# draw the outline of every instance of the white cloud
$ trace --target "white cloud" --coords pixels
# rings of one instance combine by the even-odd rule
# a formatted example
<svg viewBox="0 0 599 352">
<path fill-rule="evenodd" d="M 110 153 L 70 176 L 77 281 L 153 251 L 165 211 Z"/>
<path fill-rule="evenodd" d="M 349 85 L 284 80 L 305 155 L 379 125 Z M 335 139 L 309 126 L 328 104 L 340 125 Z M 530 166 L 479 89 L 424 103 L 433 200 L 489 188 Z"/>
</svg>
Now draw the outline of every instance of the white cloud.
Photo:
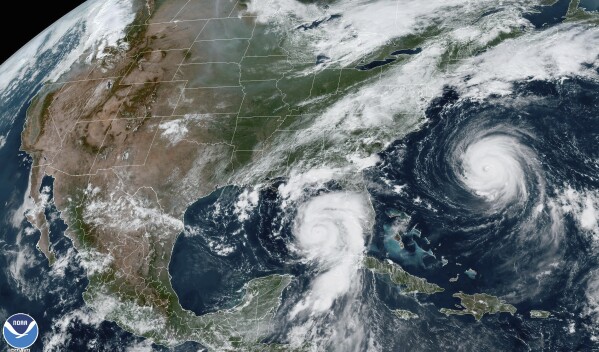
<svg viewBox="0 0 599 352">
<path fill-rule="evenodd" d="M 366 169 L 376 165 L 380 160 L 379 156 L 375 154 L 369 155 L 371 156 L 363 157 L 362 155 L 356 154 L 351 154 L 346 157 L 346 158 L 360 170 Z"/>
<path fill-rule="evenodd" d="M 362 276 L 360 271 L 367 234 L 372 230 L 373 212 L 368 200 L 364 194 L 349 192 L 336 192 L 318 196 L 309 200 L 298 209 L 293 232 L 296 240 L 293 248 L 316 272 L 308 291 L 297 301 L 289 302 L 290 306 L 289 319 L 296 320 L 287 336 L 292 347 L 299 348 L 309 340 L 313 350 L 345 351 L 363 349 L 368 345 L 368 350 L 375 351 L 367 326 L 362 320 L 370 305 L 366 304 L 361 294 Z M 334 306 L 335 301 L 343 298 L 344 305 Z"/>
<path fill-rule="evenodd" d="M 434 25 L 439 27 L 456 23 L 465 23 L 464 19 L 480 13 L 481 9 L 487 7 L 494 2 L 487 0 L 476 1 L 450 0 L 417 1 L 405 0 L 353 0 L 328 3 L 326 8 L 311 4 L 304 4 L 294 0 L 272 0 L 268 1 L 251 1 L 249 11 L 258 15 L 259 20 L 263 22 L 279 23 L 282 27 L 297 32 L 290 43 L 294 45 L 300 42 L 312 48 L 312 57 L 323 54 L 344 65 L 356 62 L 396 38 L 407 35 Z M 297 31 L 296 27 L 300 24 L 324 20 L 316 29 L 307 31 Z M 326 21 L 329 16 L 338 14 L 342 17 Z"/>
<path fill-rule="evenodd" d="M 122 301 L 115 297 L 101 292 L 95 292 L 92 300 L 87 302 L 97 315 L 106 320 L 118 321 L 119 325 L 124 326 L 126 330 L 135 332 L 135 334 L 141 335 L 156 331 L 164 331 L 166 328 L 166 319 L 163 315 L 156 313 L 152 307 L 148 306 L 140 306 L 133 302 L 129 301 Z M 123 315 L 121 312 L 126 312 L 129 314 Z"/>
<path fill-rule="evenodd" d="M 183 230 L 183 222 L 167 214 L 155 204 L 141 198 L 124 194 L 110 193 L 107 199 L 95 199 L 89 202 L 86 206 L 83 216 L 86 223 L 102 226 L 109 229 L 113 229 L 117 231 L 136 231 L 144 228 L 149 225 L 156 224 L 179 232 Z"/>
<path fill-rule="evenodd" d="M 251 213 L 259 203 L 259 186 L 255 186 L 252 190 L 244 189 L 242 193 L 239 195 L 238 200 L 235 204 L 233 212 L 237 215 L 240 222 L 242 222 L 249 219 Z"/>
<path fill-rule="evenodd" d="M 150 340 L 143 340 L 143 341 L 127 347 L 125 352 L 150 352 L 155 351 Z"/>
<path fill-rule="evenodd" d="M 512 92 L 512 82 L 524 80 L 553 80 L 565 77 L 578 76 L 597 79 L 597 72 L 581 65 L 585 63 L 599 63 L 599 47 L 595 44 L 599 39 L 599 30 L 595 27 L 571 24 L 567 23 L 558 27 L 532 33 L 516 39 L 508 40 L 493 49 L 471 59 L 464 60 L 458 69 L 459 77 L 453 83 L 461 88 L 462 92 L 468 97 L 485 98 L 491 94 L 499 94 L 504 95 Z M 465 76 L 470 76 L 466 83 L 462 83 Z"/>
<path fill-rule="evenodd" d="M 583 312 L 584 315 L 590 317 L 595 324 L 589 324 L 585 326 L 591 334 L 591 339 L 597 341 L 599 338 L 599 330 L 598 326 L 599 320 L 599 270 L 594 270 L 589 273 L 589 278 L 586 291 L 585 293 L 586 295 L 587 304 Z"/>
<path fill-rule="evenodd" d="M 577 190 L 569 186 L 567 186 L 558 193 L 557 202 L 562 212 L 566 214 L 570 214 L 576 221 L 581 230 L 590 233 L 599 242 L 599 226 L 598 222 L 599 216 L 599 191 L 583 190 Z"/>
<path fill-rule="evenodd" d="M 80 265 L 85 269 L 88 276 L 92 276 L 96 274 L 100 273 L 108 269 L 114 258 L 110 254 L 106 253 L 101 253 L 96 251 L 92 249 L 86 249 L 80 248 L 78 254 L 80 261 Z"/>
<path fill-rule="evenodd" d="M 286 207 L 288 201 L 295 201 L 299 199 L 307 187 L 312 188 L 319 188 L 327 182 L 333 179 L 339 178 L 347 172 L 346 170 L 331 168 L 313 168 L 304 173 L 297 172 L 297 170 L 292 173 L 287 182 L 279 186 L 278 190 L 284 200 L 282 207 Z"/>
<path fill-rule="evenodd" d="M 588 230 L 597 230 L 597 220 L 599 217 L 599 212 L 596 208 L 597 200 L 587 196 L 585 202 L 584 208 L 580 215 L 579 220 L 582 228 Z"/>
<path fill-rule="evenodd" d="M 110 46 L 115 47 L 119 46 L 119 39 L 124 37 L 126 26 L 132 22 L 135 16 L 131 0 L 93 0 L 85 3 L 74 10 L 46 29 L 13 55 L 0 66 L 0 87 L 6 87 L 0 93 L 0 97 L 5 97 L 19 86 L 33 83 L 41 73 L 36 71 L 40 55 L 46 52 L 52 52 L 57 49 L 59 43 L 74 34 L 78 39 L 77 44 L 71 52 L 60 53 L 61 60 L 53 66 L 46 77 L 51 80 L 55 80 L 65 72 L 87 52 L 87 56 L 83 58 L 88 62 L 95 58 L 101 58 L 105 56 L 104 49 Z"/>
<path fill-rule="evenodd" d="M 175 145 L 185 138 L 185 137 L 189 131 L 186 125 L 187 123 L 186 118 L 171 120 L 163 122 L 159 125 L 159 129 L 162 130 L 161 137 L 167 139 L 171 145 Z"/>
<path fill-rule="evenodd" d="M 307 262 L 316 264 L 319 272 L 312 283 L 310 292 L 293 309 L 290 314 L 292 318 L 304 310 L 317 315 L 327 312 L 331 307 L 336 299 L 347 293 L 356 282 L 365 244 L 364 234 L 371 230 L 373 220 L 370 206 L 364 195 L 360 194 L 339 192 L 327 194 L 313 198 L 299 208 L 294 227 L 297 249 Z"/>
<path fill-rule="evenodd" d="M 103 318 L 92 311 L 88 308 L 80 308 L 82 309 L 77 309 L 59 317 L 52 322 L 52 331 L 43 335 L 44 346 L 44 350 L 49 351 L 59 351 L 64 350 L 68 342 L 72 337 L 68 329 L 78 322 L 88 325 L 98 327 L 103 320 Z"/>
</svg>

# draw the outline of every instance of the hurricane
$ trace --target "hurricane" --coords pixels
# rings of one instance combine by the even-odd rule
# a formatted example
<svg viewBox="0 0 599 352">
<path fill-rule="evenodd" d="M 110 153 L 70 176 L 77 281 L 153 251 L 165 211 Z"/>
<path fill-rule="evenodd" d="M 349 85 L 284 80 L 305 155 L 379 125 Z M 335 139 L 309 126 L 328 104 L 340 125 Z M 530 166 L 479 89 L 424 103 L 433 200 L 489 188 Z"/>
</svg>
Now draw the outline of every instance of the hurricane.
<svg viewBox="0 0 599 352">
<path fill-rule="evenodd" d="M 400 247 L 388 235 L 378 238 L 378 248 L 389 257 L 405 265 L 424 270 L 439 268 L 451 272 L 452 282 L 461 282 L 465 276 L 464 290 L 474 284 L 479 290 L 497 286 L 493 283 L 501 282 L 501 289 L 493 288 L 494 292 L 511 296 L 514 303 L 529 304 L 545 296 L 547 291 L 557 287 L 556 277 L 572 280 L 572 286 L 579 290 L 584 284 L 576 283 L 576 273 L 567 270 L 567 264 L 575 261 L 571 245 L 573 240 L 585 242 L 593 247 L 594 235 L 589 225 L 593 207 L 584 204 L 595 203 L 592 190 L 596 182 L 591 161 L 596 154 L 582 124 L 591 101 L 582 104 L 573 102 L 572 92 L 589 89 L 589 82 L 573 80 L 559 83 L 521 82 L 514 95 L 481 101 L 461 97 L 456 90 L 449 88 L 427 110 L 428 121 L 423 129 L 396 141 L 381 154 L 383 162 L 370 173 L 378 187 L 371 187 L 375 200 L 393 204 L 393 210 L 380 209 L 387 227 L 398 228 L 396 213 L 400 212 L 405 215 Z M 567 113 L 582 119 L 577 123 L 570 123 L 562 117 Z M 571 142 L 563 143 L 565 135 Z M 417 229 L 416 235 L 409 229 Z"/>
<path fill-rule="evenodd" d="M 469 0 L 243 0 L 191 1 L 90 0 L 37 36 L 0 66 L 0 204 L 0 322 L 18 311 L 35 318 L 40 337 L 31 350 L 234 351 L 599 351 L 599 10 L 596 0 L 513 1 Z"/>
<path fill-rule="evenodd" d="M 334 350 L 387 350 L 398 348 L 433 318 L 442 322 L 435 325 L 436 333 L 420 345 L 409 345 L 416 350 L 431 350 L 442 344 L 458 350 L 465 342 L 452 340 L 459 333 L 474 337 L 466 346 L 488 348 L 499 343 L 520 344 L 496 332 L 495 323 L 523 324 L 519 332 L 535 334 L 553 324 L 570 329 L 573 323 L 597 321 L 596 297 L 587 286 L 587 272 L 597 262 L 590 254 L 596 242 L 596 179 L 594 175 L 596 152 L 592 146 L 593 135 L 587 135 L 586 128 L 595 124 L 587 113 L 597 102 L 593 99 L 581 103 L 572 92 L 591 91 L 596 83 L 583 80 L 556 82 L 525 81 L 516 83 L 514 94 L 480 100 L 461 94 L 458 88 L 448 86 L 426 109 L 426 121 L 420 129 L 396 139 L 377 154 L 378 163 L 363 170 L 366 194 L 343 190 L 347 184 L 329 181 L 335 173 L 321 173 L 328 182 L 312 177 L 295 177 L 304 183 L 288 180 L 279 188 L 291 233 L 287 243 L 296 265 L 301 265 L 308 274 L 297 283 L 297 293 L 289 296 L 280 316 L 295 323 L 279 334 L 294 347 L 309 339 L 316 348 Z M 452 311 L 452 307 L 467 307 L 466 303 L 456 304 L 455 295 L 479 292 L 501 298 L 510 303 L 509 312 L 526 312 L 482 318 L 483 324 L 471 325 L 469 319 L 440 318 L 438 313 Z M 561 322 L 529 323 L 526 319 L 549 313 L 542 308 L 559 306 L 570 311 Z M 565 340 L 578 342 L 588 332 L 575 330 Z M 365 257 L 380 266 L 370 271 L 364 268 Z M 565 289 L 573 295 L 556 298 L 551 292 Z M 426 278 L 414 288 L 411 274 Z M 567 114 L 578 117 L 577 124 L 563 118 Z M 389 326 L 377 326 L 373 321 L 386 321 Z M 582 252 L 587 258 L 584 263 L 579 260 Z M 394 338 L 388 335 L 389 328 L 394 330 Z M 589 301 L 588 305 L 579 305 L 580 300 Z"/>
<path fill-rule="evenodd" d="M 488 133 L 484 136 L 473 135 L 471 143 L 459 146 L 456 152 L 460 152 L 459 161 L 461 165 L 461 180 L 465 186 L 491 203 L 503 206 L 509 202 L 526 200 L 528 196 L 526 181 L 530 160 L 534 160 L 534 154 L 525 146 L 521 145 L 517 138 L 507 135 Z"/>
<path fill-rule="evenodd" d="M 319 274 L 313 282 L 311 291 L 306 298 L 296 305 L 290 314 L 294 316 L 306 309 L 311 309 L 311 314 L 317 314 L 327 311 L 338 297 L 346 293 L 355 282 L 361 258 L 364 252 L 365 238 L 372 223 L 370 208 L 363 195 L 351 193 L 332 193 L 316 197 L 300 207 L 295 222 L 295 233 L 298 249 L 305 259 L 316 264 Z"/>
</svg>

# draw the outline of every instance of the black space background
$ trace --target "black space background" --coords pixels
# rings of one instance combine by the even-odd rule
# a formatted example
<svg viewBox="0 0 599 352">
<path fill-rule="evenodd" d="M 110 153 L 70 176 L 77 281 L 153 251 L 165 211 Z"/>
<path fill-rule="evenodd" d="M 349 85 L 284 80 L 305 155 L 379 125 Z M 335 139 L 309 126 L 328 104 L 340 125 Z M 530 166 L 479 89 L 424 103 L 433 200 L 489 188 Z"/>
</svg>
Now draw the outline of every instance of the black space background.
<svg viewBox="0 0 599 352">
<path fill-rule="evenodd" d="M 2 33 L 2 39 L 0 47 L 0 63 L 4 62 L 18 50 L 26 44 L 38 34 L 73 9 L 86 1 L 77 0 L 45 0 L 41 1 L 21 0 L 11 0 L 9 4 L 10 10 L 6 8 L 1 12 L 0 19 L 0 33 Z"/>
</svg>

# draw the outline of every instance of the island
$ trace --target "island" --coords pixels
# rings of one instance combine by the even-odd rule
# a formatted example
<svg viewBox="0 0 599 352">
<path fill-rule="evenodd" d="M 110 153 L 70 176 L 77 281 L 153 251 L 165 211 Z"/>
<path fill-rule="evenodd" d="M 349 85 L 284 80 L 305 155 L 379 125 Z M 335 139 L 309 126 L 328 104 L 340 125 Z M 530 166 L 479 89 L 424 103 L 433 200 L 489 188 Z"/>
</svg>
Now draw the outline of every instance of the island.
<svg viewBox="0 0 599 352">
<path fill-rule="evenodd" d="M 497 297 L 483 293 L 479 293 L 471 295 L 460 292 L 452 296 L 461 299 L 461 306 L 465 309 L 457 310 L 455 309 L 441 308 L 440 312 L 448 316 L 451 315 L 465 315 L 470 314 L 478 321 L 486 314 L 510 313 L 511 315 L 515 314 L 517 310 L 514 306 L 507 303 Z"/>
<path fill-rule="evenodd" d="M 412 275 L 407 272 L 397 264 L 389 260 L 385 261 L 381 261 L 368 255 L 364 260 L 364 266 L 376 274 L 385 275 L 389 275 L 391 282 L 401 287 L 403 293 L 414 293 L 433 294 L 443 292 L 443 288 L 433 283 L 430 283 L 425 279 Z"/>
<path fill-rule="evenodd" d="M 393 310 L 393 312 L 397 318 L 401 319 L 402 320 L 410 320 L 419 318 L 420 317 L 416 314 L 408 310 L 396 309 L 397 310 Z"/>
<path fill-rule="evenodd" d="M 469 268 L 469 269 L 465 271 L 465 274 L 471 279 L 475 279 L 477 274 L 477 272 L 471 268 Z"/>
<path fill-rule="evenodd" d="M 530 317 L 534 319 L 545 319 L 551 316 L 552 315 L 551 312 L 542 310 L 531 310 L 530 313 Z"/>
</svg>

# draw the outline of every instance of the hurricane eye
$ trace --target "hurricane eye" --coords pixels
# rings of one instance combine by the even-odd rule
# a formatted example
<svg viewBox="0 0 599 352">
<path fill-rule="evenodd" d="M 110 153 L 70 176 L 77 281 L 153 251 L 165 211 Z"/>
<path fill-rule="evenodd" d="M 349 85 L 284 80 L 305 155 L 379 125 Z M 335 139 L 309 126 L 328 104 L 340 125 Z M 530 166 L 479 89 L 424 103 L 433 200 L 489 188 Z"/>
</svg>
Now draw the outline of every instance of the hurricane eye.
<svg viewBox="0 0 599 352">
<path fill-rule="evenodd" d="M 320 314 L 330 308 L 335 300 L 348 292 L 355 283 L 358 273 L 356 269 L 365 249 L 364 233 L 369 229 L 371 222 L 371 210 L 363 195 L 345 192 L 327 194 L 316 197 L 299 207 L 297 216 L 295 221 L 294 232 L 300 255 L 317 268 L 320 273 L 312 284 L 311 292 L 292 309 L 291 316 L 293 317 L 306 310 L 314 314 Z"/>
<path fill-rule="evenodd" d="M 455 149 L 452 156 L 449 160 L 458 160 L 462 167 L 453 166 L 455 173 L 461 181 L 464 188 L 495 206 L 503 207 L 512 202 L 524 202 L 527 195 L 527 169 L 535 163 L 536 157 L 530 148 L 519 141 L 517 137 L 510 135 L 491 135 L 476 139 L 466 138 L 458 142 L 459 146 L 465 145 L 465 147 Z"/>
</svg>

